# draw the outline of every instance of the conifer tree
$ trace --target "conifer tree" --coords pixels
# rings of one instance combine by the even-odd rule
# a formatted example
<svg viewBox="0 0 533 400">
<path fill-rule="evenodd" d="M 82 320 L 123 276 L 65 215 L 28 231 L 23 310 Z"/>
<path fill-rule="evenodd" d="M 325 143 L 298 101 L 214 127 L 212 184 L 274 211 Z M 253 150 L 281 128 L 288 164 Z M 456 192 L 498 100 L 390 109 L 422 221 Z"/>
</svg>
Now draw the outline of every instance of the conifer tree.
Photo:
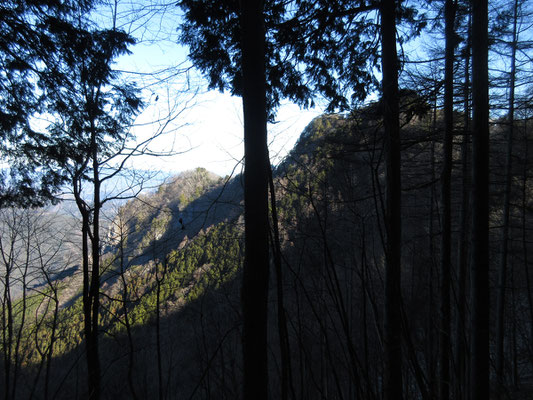
<svg viewBox="0 0 533 400">
<path fill-rule="evenodd" d="M 471 308 L 471 400 L 478 400 L 490 398 L 489 371 L 490 362 L 489 355 L 489 215 L 489 108 L 488 85 L 488 2 L 484 0 L 472 1 L 472 98 L 473 120 L 472 144 L 472 223 Z"/>
<path fill-rule="evenodd" d="M 50 103 L 41 79 L 51 72 L 61 56 L 61 50 L 58 48 L 53 27 L 59 23 L 69 24 L 78 13 L 87 13 L 94 3 L 89 0 L 80 2 L 67 0 L 30 0 L 26 1 L 6 0 L 0 7 L 0 24 L 2 32 L 0 40 L 0 117 L 0 147 L 2 162 L 9 163 L 9 168 L 3 168 L 0 172 L 0 207 L 19 206 L 39 206 L 56 199 L 57 192 L 67 179 L 64 171 L 56 162 L 43 162 L 39 152 L 42 138 L 46 135 L 45 128 L 36 123 L 37 117 L 47 112 L 47 108 Z M 56 81 L 54 91 L 62 90 L 61 81 Z"/>
</svg>

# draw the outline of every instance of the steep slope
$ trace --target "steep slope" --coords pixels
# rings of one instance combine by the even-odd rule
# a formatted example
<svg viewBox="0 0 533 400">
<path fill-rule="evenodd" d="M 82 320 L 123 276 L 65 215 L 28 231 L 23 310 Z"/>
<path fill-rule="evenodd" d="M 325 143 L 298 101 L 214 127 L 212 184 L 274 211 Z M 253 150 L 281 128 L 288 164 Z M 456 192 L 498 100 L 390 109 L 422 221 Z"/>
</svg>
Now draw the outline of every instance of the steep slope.
<svg viewBox="0 0 533 400">
<path fill-rule="evenodd" d="M 272 269 L 269 325 L 271 398 L 281 398 L 281 380 L 288 376 L 291 398 L 379 398 L 381 389 L 382 357 L 383 241 L 384 172 L 381 122 L 375 104 L 347 115 L 327 115 L 317 118 L 306 128 L 291 154 L 274 171 L 280 234 L 281 270 Z M 154 192 L 125 204 L 112 221 L 105 258 L 102 313 L 102 360 L 105 398 L 153 398 L 156 392 L 161 398 L 236 399 L 241 398 L 241 346 L 240 267 L 242 263 L 242 190 L 240 177 L 225 181 L 201 169 L 180 175 Z M 403 292 L 405 385 L 412 398 L 430 398 L 436 387 L 436 353 L 439 275 L 438 266 L 440 222 L 438 189 L 441 153 L 441 119 L 422 114 L 423 108 L 414 101 L 414 108 L 403 113 L 402 160 L 403 191 L 402 288 Z M 524 206 L 514 208 L 512 259 L 514 267 L 513 323 L 519 332 L 528 332 L 530 292 L 523 286 L 532 271 L 524 260 L 531 248 L 528 242 L 519 240 L 533 224 L 530 204 L 533 194 L 528 179 L 531 163 L 526 152 L 518 148 L 513 190 L 523 198 Z M 83 343 L 81 337 L 81 301 L 75 296 L 59 313 L 50 380 L 57 398 L 71 398 L 84 387 Z M 51 312 L 40 324 L 29 325 L 25 340 L 25 378 L 34 383 L 25 394 L 43 387 L 43 377 L 38 374 L 45 367 Z M 462 156 L 458 142 L 454 149 L 454 243 L 459 243 L 461 230 Z M 520 376 L 527 377 L 530 372 L 529 342 L 526 336 L 515 342 L 516 349 L 513 361 Z M 501 216 L 498 172 L 493 175 L 492 241 L 497 244 Z M 491 154 L 494 166 L 501 162 L 502 156 L 497 148 Z M 503 134 L 495 128 L 492 139 L 497 142 Z M 455 245 L 453 258 L 458 260 L 460 245 Z M 455 290 L 460 290 L 461 281 L 454 279 Z M 289 360 L 289 364 L 281 364 L 282 354 Z M 452 307 L 459 310 L 457 296 Z M 459 338 L 468 333 L 458 329 Z"/>
</svg>

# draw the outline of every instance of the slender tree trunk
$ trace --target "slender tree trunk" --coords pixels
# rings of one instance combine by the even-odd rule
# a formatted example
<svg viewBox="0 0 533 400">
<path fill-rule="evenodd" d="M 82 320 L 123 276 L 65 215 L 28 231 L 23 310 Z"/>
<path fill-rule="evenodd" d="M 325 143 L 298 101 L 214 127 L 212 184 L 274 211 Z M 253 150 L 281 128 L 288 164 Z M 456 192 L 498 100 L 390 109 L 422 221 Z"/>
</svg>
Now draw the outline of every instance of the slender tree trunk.
<svg viewBox="0 0 533 400">
<path fill-rule="evenodd" d="M 14 356 L 13 363 L 14 361 L 13 374 L 13 383 L 12 398 L 16 400 L 16 396 L 18 387 L 18 380 L 20 365 L 20 347 L 26 318 L 27 306 L 27 283 L 28 271 L 30 263 L 30 244 L 31 233 L 29 216 L 25 213 L 19 217 L 27 220 L 25 222 L 26 234 L 24 271 L 22 277 L 22 306 L 20 322 L 15 340 Z"/>
<path fill-rule="evenodd" d="M 529 345 L 533 346 L 533 291 L 529 268 L 529 248 L 527 224 L 527 214 L 528 192 L 527 188 L 528 182 L 528 157 L 529 153 L 528 138 L 527 117 L 524 121 L 524 144 L 523 144 L 525 153 L 524 158 L 524 164 L 522 174 L 522 192 L 521 211 L 522 248 L 524 271 L 526 282 L 526 287 L 530 323 L 529 336 Z"/>
<path fill-rule="evenodd" d="M 11 276 L 12 264 L 11 255 L 13 254 L 11 250 L 7 260 L 4 258 L 4 263 L 6 269 L 4 279 L 4 291 L 2 305 L 2 336 L 3 342 L 4 364 L 4 399 L 9 399 L 11 385 L 11 365 L 13 334 L 13 312 L 11 298 L 11 284 L 10 280 Z"/>
<path fill-rule="evenodd" d="M 89 399 L 94 390 L 92 376 L 94 369 L 94 359 L 91 346 L 92 344 L 91 337 L 92 333 L 91 302 L 90 292 L 89 265 L 89 213 L 85 210 L 81 210 L 82 214 L 82 257 L 83 279 L 83 299 L 84 321 L 84 333 L 85 339 L 87 368 L 88 376 L 88 385 Z"/>
<path fill-rule="evenodd" d="M 451 284 L 451 241 L 452 237 L 451 224 L 451 188 L 452 166 L 453 134 L 453 75 L 455 39 L 455 20 L 456 0 L 445 0 L 445 33 L 446 43 L 445 47 L 444 118 L 444 144 L 443 165 L 441 177 L 441 198 L 443 210 L 442 215 L 441 260 L 441 282 L 440 303 L 441 313 L 439 343 L 440 364 L 439 395 L 441 400 L 449 400 L 450 376 L 450 356 L 451 352 L 450 343 L 451 321 L 450 296 Z"/>
<path fill-rule="evenodd" d="M 427 354 L 426 361 L 428 365 L 428 385 L 430 394 L 435 398 L 437 397 L 436 378 L 436 365 L 434 352 L 435 346 L 434 314 L 436 314 L 434 303 L 434 272 L 436 269 L 434 237 L 435 193 L 435 184 L 432 183 L 430 190 L 429 219 L 428 228 L 429 233 L 428 240 L 429 255 L 430 261 L 428 277 L 428 295 L 429 299 L 427 305 Z M 431 182 L 436 182 L 435 165 L 435 140 L 432 140 L 430 153 L 431 163 Z M 436 130 L 437 113 L 437 88 L 435 88 L 435 95 L 433 109 L 431 132 L 435 136 L 437 129 Z"/>
<path fill-rule="evenodd" d="M 93 188 L 94 192 L 92 229 L 91 242 L 92 267 L 91 272 L 89 293 L 90 303 L 91 324 L 89 342 L 90 346 L 91 368 L 89 372 L 90 386 L 89 399 L 96 400 L 100 399 L 100 378 L 99 341 L 98 335 L 99 327 L 99 305 L 100 283 L 100 251 L 99 222 L 101 205 L 100 192 L 100 183 L 98 157 L 98 151 L 96 142 L 94 141 L 92 147 Z"/>
<path fill-rule="evenodd" d="M 50 342 L 48 350 L 46 356 L 46 360 L 44 390 L 44 399 L 48 400 L 49 396 L 50 374 L 51 370 L 51 366 L 54 350 L 54 346 L 56 338 L 56 332 L 58 319 L 59 307 L 59 302 L 57 288 L 52 286 L 53 284 L 47 275 L 48 282 L 53 292 L 54 309 L 53 313 L 52 328 L 50 336 Z"/>
<path fill-rule="evenodd" d="M 384 349 L 385 353 L 384 392 L 386 400 L 402 400 L 402 361 L 401 340 L 402 336 L 401 307 L 401 169 L 399 114 L 398 85 L 398 65 L 396 45 L 396 0 L 381 0 L 381 29 L 383 86 L 383 116 L 385 132 L 386 166 L 386 186 L 387 190 L 385 222 L 387 235 L 386 240 L 386 269 L 385 292 L 384 327 Z"/>
<path fill-rule="evenodd" d="M 502 246 L 500 256 L 499 274 L 497 300 L 496 342 L 496 352 L 495 356 L 497 385 L 498 385 L 497 396 L 501 399 L 504 393 L 504 364 L 505 360 L 504 351 L 505 323 L 505 303 L 507 279 L 507 266 L 510 210 L 511 187 L 512 173 L 512 151 L 514 131 L 514 108 L 515 94 L 516 62 L 517 32 L 518 0 L 515 0 L 514 4 L 513 35 L 511 46 L 512 53 L 511 58 L 509 97 L 509 107 L 507 137 L 507 144 L 505 164 L 505 181 L 502 228 Z"/>
<path fill-rule="evenodd" d="M 457 298 L 457 313 L 456 318 L 455 341 L 456 348 L 455 357 L 456 393 L 455 398 L 459 400 L 467 398 L 467 381 L 466 377 L 467 365 L 466 355 L 468 354 L 467 348 L 466 331 L 466 318 L 468 255 L 468 243 L 470 195 L 469 197 L 470 184 L 469 161 L 470 117 L 470 44 L 471 37 L 470 32 L 470 18 L 469 16 L 467 44 L 465 53 L 465 74 L 463 90 L 464 102 L 464 108 L 463 137 L 461 146 L 462 178 L 462 198 L 460 218 L 460 231 L 458 247 Z"/>
<path fill-rule="evenodd" d="M 471 349 L 471 400 L 485 400 L 490 398 L 489 379 L 489 277 L 489 123 L 488 72 L 488 0 L 477 0 L 472 2 L 472 54 L 473 76 L 472 82 L 473 104 L 472 169 L 472 243 L 471 288 L 471 334 L 472 338 Z"/>
<path fill-rule="evenodd" d="M 162 276 L 159 276 L 158 270 L 159 266 L 155 265 L 156 271 L 156 285 L 157 283 L 156 292 L 156 338 L 157 358 L 158 380 L 158 390 L 159 400 L 163 400 L 164 396 L 163 379 L 162 361 L 161 344 L 161 309 L 160 311 L 161 303 L 161 287 L 162 283 L 165 278 L 167 271 L 168 266 L 168 262 L 165 258 L 163 266 Z"/>
<path fill-rule="evenodd" d="M 271 207 L 272 225 L 273 236 L 272 245 L 276 275 L 277 312 L 278 324 L 278 333 L 280 342 L 281 364 L 281 373 L 282 377 L 281 388 L 281 400 L 288 400 L 289 388 L 294 399 L 295 395 L 294 388 L 292 382 L 292 374 L 289 337 L 287 323 L 286 313 L 284 305 L 283 278 L 282 270 L 281 251 L 278 216 L 275 190 L 272 173 L 272 169 L 269 164 L 268 172 L 269 176 L 270 200 Z"/>
<path fill-rule="evenodd" d="M 243 329 L 243 346 L 244 400 L 266 400 L 268 396 L 267 341 L 267 312 L 269 253 L 268 230 L 268 180 L 267 123 L 265 61 L 265 33 L 263 13 L 263 0 L 251 0 L 241 2 L 243 103 L 244 125 L 245 167 L 244 179 L 245 255 L 243 278 L 242 299 L 244 324 Z"/>
<path fill-rule="evenodd" d="M 457 310 L 455 332 L 455 362 L 456 384 L 455 398 L 459 400 L 467 398 L 466 359 L 467 350 L 466 335 L 466 299 L 468 256 L 468 237 L 470 197 L 470 174 L 468 166 L 469 158 L 470 118 L 470 103 L 469 99 L 470 89 L 470 44 L 468 44 L 466 52 L 465 69 L 464 96 L 464 113 L 463 140 L 461 144 L 461 162 L 462 188 L 461 211 L 460 219 L 461 221 L 461 228 L 459 236 L 458 252 L 457 293 Z M 470 32 L 468 35 L 468 43 L 470 43 Z"/>
<path fill-rule="evenodd" d="M 120 275 L 122 286 L 122 308 L 124 315 L 124 325 L 125 325 L 129 348 L 128 361 L 128 371 L 127 375 L 128 383 L 132 399 L 136 400 L 138 399 L 133 379 L 133 375 L 135 356 L 135 351 L 130 321 L 128 305 L 130 301 L 130 297 L 128 288 L 128 284 L 125 276 L 126 270 L 126 263 L 124 251 L 126 244 L 126 235 L 125 231 L 126 223 L 123 219 L 124 217 L 123 213 L 119 211 L 119 217 L 118 226 L 120 238 L 119 241 L 119 253 Z"/>
<path fill-rule="evenodd" d="M 101 206 L 100 195 L 100 181 L 98 171 L 98 152 L 95 135 L 93 135 L 91 142 L 91 152 L 87 159 L 92 159 L 93 177 L 93 188 L 94 192 L 92 212 L 92 233 L 91 229 L 91 210 L 81 197 L 81 176 L 87 165 L 87 161 L 80 167 L 73 180 L 74 195 L 78 209 L 82 217 L 82 259 L 83 281 L 83 295 L 84 331 L 86 349 L 88 397 L 91 400 L 100 400 L 100 366 L 98 350 L 98 324 L 99 302 L 100 278 L 99 274 L 100 262 L 99 219 Z M 92 131 L 95 132 L 95 126 Z"/>
</svg>

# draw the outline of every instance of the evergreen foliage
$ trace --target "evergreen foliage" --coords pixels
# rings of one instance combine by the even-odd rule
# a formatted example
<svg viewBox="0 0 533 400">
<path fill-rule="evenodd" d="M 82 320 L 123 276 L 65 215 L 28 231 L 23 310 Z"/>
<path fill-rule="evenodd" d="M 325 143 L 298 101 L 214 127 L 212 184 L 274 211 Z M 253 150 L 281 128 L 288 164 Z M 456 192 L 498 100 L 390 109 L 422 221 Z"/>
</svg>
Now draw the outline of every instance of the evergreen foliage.
<svg viewBox="0 0 533 400">
<path fill-rule="evenodd" d="M 49 1 L 33 0 L 27 1 L 7 0 L 0 7 L 0 24 L 2 35 L 0 42 L 0 120 L 1 150 L 4 161 L 9 161 L 9 168 L 3 168 L 0 172 L 0 207 L 19 206 L 37 206 L 54 199 L 57 192 L 66 179 L 64 172 L 55 164 L 42 163 L 37 152 L 43 137 L 41 128 L 33 118 L 48 112 L 49 94 L 61 89 L 63 83 L 60 76 L 55 76 L 54 87 L 47 89 L 43 86 L 45 81 L 49 81 L 59 63 L 64 49 L 57 41 L 58 27 L 68 27 L 79 13 L 89 12 L 93 1 L 67 1 L 55 0 Z"/>
</svg>

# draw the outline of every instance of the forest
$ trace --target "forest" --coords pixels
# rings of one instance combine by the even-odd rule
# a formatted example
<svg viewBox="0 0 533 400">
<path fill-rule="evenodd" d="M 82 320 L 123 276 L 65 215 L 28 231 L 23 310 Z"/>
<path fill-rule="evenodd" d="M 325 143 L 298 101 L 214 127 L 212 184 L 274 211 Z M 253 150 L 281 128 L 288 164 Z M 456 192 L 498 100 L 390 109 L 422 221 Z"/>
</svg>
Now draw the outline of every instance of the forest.
<svg viewBox="0 0 533 400">
<path fill-rule="evenodd" d="M 193 399 L 500 400 L 533 398 L 533 154 L 533 3 L 519 0 L 218 0 L 4 0 L 0 6 L 0 290 L 1 300 L 0 399 Z M 162 177 L 147 160 L 178 156 L 187 151 L 176 138 L 189 123 L 186 116 L 203 90 L 225 92 L 242 99 L 242 157 L 225 177 L 197 165 Z M 286 103 L 323 112 L 306 126 L 291 150 L 275 163 L 271 137 Z M 126 71 L 123 60 L 140 46 L 185 49 L 187 61 L 161 60 L 161 69 Z"/>
</svg>

